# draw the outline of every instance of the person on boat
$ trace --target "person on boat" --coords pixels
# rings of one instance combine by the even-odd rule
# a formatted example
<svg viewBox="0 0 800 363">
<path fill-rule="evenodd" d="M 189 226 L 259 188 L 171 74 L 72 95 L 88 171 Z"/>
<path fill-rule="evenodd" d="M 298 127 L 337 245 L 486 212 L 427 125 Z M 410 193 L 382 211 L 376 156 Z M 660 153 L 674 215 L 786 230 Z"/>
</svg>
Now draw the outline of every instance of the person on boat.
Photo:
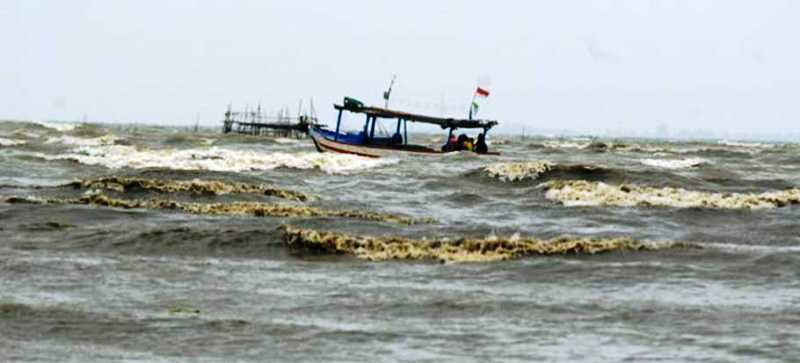
<svg viewBox="0 0 800 363">
<path fill-rule="evenodd" d="M 442 152 L 449 152 L 456 151 L 457 143 L 457 139 L 455 135 L 451 134 L 449 139 L 446 144 L 442 146 Z"/>
<path fill-rule="evenodd" d="M 485 134 L 481 132 L 478 136 L 477 141 L 475 145 L 474 151 L 480 154 L 484 154 L 488 152 L 488 147 L 485 140 Z"/>
<path fill-rule="evenodd" d="M 455 151 L 460 151 L 467 150 L 466 145 L 468 138 L 466 134 L 460 134 L 456 142 L 456 146 Z"/>
<path fill-rule="evenodd" d="M 471 137 L 469 137 L 467 136 L 464 142 L 463 146 L 463 150 L 469 151 L 473 151 L 474 143 L 474 139 Z"/>
</svg>

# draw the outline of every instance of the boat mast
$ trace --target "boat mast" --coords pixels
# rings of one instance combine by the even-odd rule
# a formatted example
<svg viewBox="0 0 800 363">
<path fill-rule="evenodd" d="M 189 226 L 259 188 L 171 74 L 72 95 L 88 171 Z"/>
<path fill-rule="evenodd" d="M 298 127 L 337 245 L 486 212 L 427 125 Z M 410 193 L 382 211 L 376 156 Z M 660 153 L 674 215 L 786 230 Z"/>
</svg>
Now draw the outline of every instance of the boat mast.
<svg viewBox="0 0 800 363">
<path fill-rule="evenodd" d="M 392 90 L 394 84 L 396 79 L 396 75 L 393 75 L 392 79 L 388 88 L 383 94 L 383 97 L 385 101 L 385 107 L 383 108 L 388 108 L 389 101 Z"/>
</svg>

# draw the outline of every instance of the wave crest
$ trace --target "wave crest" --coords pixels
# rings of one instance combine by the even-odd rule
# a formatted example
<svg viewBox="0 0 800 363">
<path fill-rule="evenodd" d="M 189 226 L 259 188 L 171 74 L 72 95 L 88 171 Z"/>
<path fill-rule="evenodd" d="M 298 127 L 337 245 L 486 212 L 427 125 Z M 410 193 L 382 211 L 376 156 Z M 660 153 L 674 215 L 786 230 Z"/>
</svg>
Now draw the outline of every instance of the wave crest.
<svg viewBox="0 0 800 363">
<path fill-rule="evenodd" d="M 45 141 L 46 144 L 57 144 L 80 146 L 104 146 L 113 145 L 122 140 L 118 137 L 111 134 L 93 138 L 73 137 L 75 136 L 64 135 L 56 137 L 52 137 Z"/>
<path fill-rule="evenodd" d="M 32 124 L 49 129 L 61 132 L 68 132 L 74 130 L 82 124 L 76 123 L 50 122 L 37 121 L 32 121 Z"/>
<path fill-rule="evenodd" d="M 701 166 L 710 162 L 706 159 L 698 158 L 687 158 L 685 159 L 644 159 L 640 161 L 642 164 L 659 168 L 670 169 L 680 169 L 693 168 Z"/>
<path fill-rule="evenodd" d="M 170 180 L 163 180 L 113 176 L 101 178 L 82 180 L 69 184 L 75 187 L 90 189 L 104 189 L 124 192 L 137 189 L 150 190 L 165 193 L 188 192 L 195 194 L 211 194 L 215 195 L 234 194 L 258 194 L 298 201 L 307 201 L 311 199 L 309 195 L 296 191 L 280 189 L 264 184 L 253 184 L 240 182 L 196 179 L 186 181 Z"/>
<path fill-rule="evenodd" d="M 753 142 L 733 141 L 726 140 L 722 140 L 717 143 L 725 146 L 737 147 L 741 148 L 764 149 L 772 149 L 777 147 L 780 145 L 768 143 Z"/>
<path fill-rule="evenodd" d="M 10 139 L 0 137 L 0 147 L 10 147 L 24 145 L 27 143 L 25 140 Z"/>
<path fill-rule="evenodd" d="M 567 206 L 610 206 L 633 207 L 639 206 L 648 207 L 702 208 L 721 209 L 758 209 L 784 207 L 790 205 L 800 204 L 800 189 L 794 189 L 756 194 L 734 193 L 717 193 L 694 191 L 671 187 L 657 188 L 623 184 L 618 186 L 606 184 L 601 182 L 590 182 L 579 180 L 553 181 L 543 184 L 547 190 L 545 195 L 548 199 L 558 201 Z"/>
<path fill-rule="evenodd" d="M 598 166 L 577 164 L 571 164 L 565 165 L 553 163 L 549 161 L 526 161 L 519 162 L 494 163 L 483 167 L 479 171 L 484 175 L 505 182 L 517 182 L 555 178 L 562 178 L 569 177 L 574 178 L 603 179 L 613 177 L 618 173 L 614 170 L 610 170 L 606 168 Z"/>
<path fill-rule="evenodd" d="M 536 180 L 543 174 L 551 170 L 555 164 L 548 161 L 532 161 L 528 162 L 495 163 L 485 166 L 482 169 L 488 176 L 506 182 L 512 182 L 526 180 Z"/>
<path fill-rule="evenodd" d="M 134 169 L 151 168 L 160 168 L 178 170 L 202 170 L 226 172 L 235 172 L 269 170 L 282 167 L 297 169 L 316 169 L 331 174 L 343 174 L 397 163 L 397 159 L 372 159 L 354 155 L 308 152 L 293 154 L 281 152 L 270 152 L 246 150 L 237 150 L 214 147 L 206 149 L 185 149 L 181 150 L 169 149 L 164 150 L 142 149 L 125 145 L 108 145 L 106 146 L 82 146 L 70 153 L 58 155 L 40 155 L 41 157 L 52 160 L 71 160 L 82 164 L 102 166 L 113 169 L 130 168 Z"/>
<path fill-rule="evenodd" d="M 17 204 L 58 204 L 91 205 L 127 209 L 156 209 L 182 211 L 186 213 L 208 215 L 238 215 L 262 217 L 335 217 L 380 222 L 388 222 L 408 225 L 433 222 L 433 220 L 425 218 L 416 218 L 400 215 L 361 211 L 324 209 L 320 208 L 296 205 L 255 202 L 205 203 L 182 202 L 165 199 L 135 200 L 119 199 L 110 197 L 101 193 L 91 192 L 77 198 L 61 198 L 45 199 L 33 197 L 10 197 L 5 199 L 6 203 Z"/>
<path fill-rule="evenodd" d="M 291 246 L 298 246 L 314 250 L 355 255 L 356 257 L 373 261 L 398 260 L 413 260 L 430 259 L 445 262 L 490 262 L 508 260 L 533 255 L 591 254 L 615 251 L 655 250 L 686 245 L 668 242 L 656 242 L 640 241 L 625 237 L 599 239 L 580 237 L 563 236 L 548 240 L 528 238 L 522 239 L 515 236 L 501 238 L 493 237 L 480 239 L 462 238 L 454 240 L 441 239 L 433 240 L 422 240 L 397 237 L 356 236 L 340 233 L 297 228 L 287 225 L 282 227 L 285 242 Z"/>
</svg>

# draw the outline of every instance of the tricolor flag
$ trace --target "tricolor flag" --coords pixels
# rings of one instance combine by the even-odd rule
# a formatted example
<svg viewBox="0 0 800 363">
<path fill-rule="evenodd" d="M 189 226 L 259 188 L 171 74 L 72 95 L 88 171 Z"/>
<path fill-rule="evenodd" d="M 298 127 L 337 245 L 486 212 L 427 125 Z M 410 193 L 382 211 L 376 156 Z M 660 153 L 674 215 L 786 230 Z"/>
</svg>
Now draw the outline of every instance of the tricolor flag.
<svg viewBox="0 0 800 363">
<path fill-rule="evenodd" d="M 490 93 L 489 91 L 483 88 L 479 87 L 478 86 L 475 92 L 475 95 L 481 97 L 488 97 Z"/>
</svg>

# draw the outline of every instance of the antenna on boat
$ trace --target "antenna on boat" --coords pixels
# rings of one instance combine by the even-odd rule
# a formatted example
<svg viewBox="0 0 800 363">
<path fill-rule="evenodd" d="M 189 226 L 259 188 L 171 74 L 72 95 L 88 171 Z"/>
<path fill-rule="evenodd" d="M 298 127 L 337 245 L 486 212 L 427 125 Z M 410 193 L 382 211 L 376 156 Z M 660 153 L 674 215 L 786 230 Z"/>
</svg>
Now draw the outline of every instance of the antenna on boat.
<svg viewBox="0 0 800 363">
<path fill-rule="evenodd" d="M 393 75 L 390 84 L 388 88 L 383 94 L 383 98 L 385 101 L 385 108 L 388 108 L 388 105 L 393 86 L 394 84 L 396 79 L 396 75 Z"/>
</svg>

